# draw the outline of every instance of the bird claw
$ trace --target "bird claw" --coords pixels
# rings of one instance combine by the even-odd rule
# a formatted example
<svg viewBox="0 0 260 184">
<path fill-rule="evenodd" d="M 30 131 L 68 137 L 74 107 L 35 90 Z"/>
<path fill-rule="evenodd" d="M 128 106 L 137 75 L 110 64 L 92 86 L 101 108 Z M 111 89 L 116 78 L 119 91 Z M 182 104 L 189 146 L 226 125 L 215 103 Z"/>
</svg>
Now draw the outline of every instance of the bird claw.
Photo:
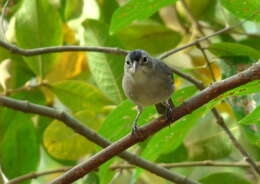
<svg viewBox="0 0 260 184">
<path fill-rule="evenodd" d="M 167 121 L 171 121 L 170 122 L 173 120 L 172 115 L 173 111 L 173 107 L 169 106 L 166 111 L 166 115 Z"/>
<path fill-rule="evenodd" d="M 139 128 L 137 124 L 134 124 L 132 128 L 132 135 L 137 134 L 138 134 L 139 130 Z"/>
</svg>

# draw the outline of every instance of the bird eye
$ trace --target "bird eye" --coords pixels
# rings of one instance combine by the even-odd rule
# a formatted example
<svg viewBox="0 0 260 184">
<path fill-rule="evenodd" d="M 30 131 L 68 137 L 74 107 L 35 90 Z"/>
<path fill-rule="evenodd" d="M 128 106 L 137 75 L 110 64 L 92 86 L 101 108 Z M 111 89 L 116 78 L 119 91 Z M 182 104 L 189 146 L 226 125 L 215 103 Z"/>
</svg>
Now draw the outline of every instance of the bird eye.
<svg viewBox="0 0 260 184">
<path fill-rule="evenodd" d="M 148 61 L 147 57 L 143 57 L 143 63 L 147 63 Z"/>
<path fill-rule="evenodd" d="M 130 65 L 130 61 L 128 60 L 126 61 L 127 65 Z"/>
</svg>

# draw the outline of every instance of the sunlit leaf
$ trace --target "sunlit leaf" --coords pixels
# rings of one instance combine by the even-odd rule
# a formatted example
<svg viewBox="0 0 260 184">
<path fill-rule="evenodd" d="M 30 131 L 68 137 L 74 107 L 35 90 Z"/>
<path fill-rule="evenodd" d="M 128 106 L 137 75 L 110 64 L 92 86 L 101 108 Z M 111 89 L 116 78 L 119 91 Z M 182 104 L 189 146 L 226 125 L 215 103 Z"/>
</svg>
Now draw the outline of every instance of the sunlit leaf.
<svg viewBox="0 0 260 184">
<path fill-rule="evenodd" d="M 107 23 L 110 23 L 111 19 L 112 16 L 114 12 L 119 6 L 118 2 L 115 0 L 108 0 L 110 1 L 104 0 L 106 1 L 102 0 L 97 0 L 98 4 L 99 4 L 101 13 L 101 17 L 100 19 Z"/>
<path fill-rule="evenodd" d="M 3 119 L 8 122 L 8 126 L 4 133 L 2 140 L 0 140 L 0 160 L 2 169 L 5 174 L 8 178 L 14 178 L 21 175 L 36 171 L 40 157 L 39 148 L 39 144 L 37 138 L 36 132 L 30 115 L 21 112 L 17 112 L 12 110 L 6 110 L 4 114 L 1 114 Z M 25 182 L 29 183 L 30 181 Z"/>
<path fill-rule="evenodd" d="M 180 34 L 164 26 L 157 24 L 145 23 L 147 24 L 135 24 L 121 30 L 117 33 L 117 35 L 119 39 L 124 45 L 126 49 L 131 50 L 138 49 L 136 48 L 145 50 L 151 54 L 158 54 L 170 49 L 174 48 L 179 42 L 181 38 Z"/>
<path fill-rule="evenodd" d="M 224 42 L 220 42 L 222 43 L 218 43 L 212 44 L 209 48 L 209 50 L 214 54 L 220 57 L 233 56 L 247 56 L 253 59 L 255 59 L 255 61 L 260 58 L 260 51 L 257 50 L 246 45 L 238 44 L 239 43 Z"/>
<path fill-rule="evenodd" d="M 57 82 L 59 81 L 71 79 L 79 75 L 84 71 L 87 69 L 86 62 L 86 57 L 85 53 L 81 52 L 76 52 L 78 53 L 72 52 L 68 52 L 60 54 L 58 63 L 55 65 L 54 69 L 47 74 L 46 79 L 51 83 Z"/>
<path fill-rule="evenodd" d="M 78 134 L 73 130 L 69 128 L 64 124 L 56 120 L 54 120 L 45 130 L 43 137 L 43 142 L 46 149 L 48 153 L 53 157 L 59 160 L 76 161 L 81 158 L 87 154 L 91 154 L 95 149 L 96 145 L 89 141 L 84 137 Z M 94 112 L 88 111 L 82 111 L 75 114 L 75 117 L 85 124 L 91 128 L 95 130 L 99 127 L 100 123 L 100 119 L 97 118 Z"/>
<path fill-rule="evenodd" d="M 257 106 L 255 110 L 254 108 L 254 111 L 249 114 L 241 120 L 238 122 L 241 124 L 248 124 L 246 125 L 251 124 L 259 124 L 260 122 L 260 106 L 258 106 L 258 108 Z"/>
<path fill-rule="evenodd" d="M 68 80 L 60 82 L 59 82 L 52 86 L 51 88 L 57 96 L 61 102 L 75 112 L 85 110 L 100 111 L 98 112 L 102 111 L 102 107 L 111 103 L 96 87 L 86 82 L 74 80 Z"/>
<path fill-rule="evenodd" d="M 221 0 L 222 5 L 227 9 L 233 14 L 241 18 L 244 18 L 253 20 L 260 21 L 259 9 L 260 5 L 260 1 L 258 0 L 234 0 L 236 1 L 228 0 Z"/>
<path fill-rule="evenodd" d="M 78 1 L 70 0 L 61 0 L 61 12 L 64 20 L 66 21 L 70 19 L 76 18 L 76 17 L 80 16 L 82 10 L 83 4 L 83 0 L 76 0 Z"/>
<path fill-rule="evenodd" d="M 87 52 L 88 62 L 89 66 L 92 74 L 99 88 L 103 91 L 105 95 L 116 103 L 120 103 L 125 98 L 122 89 L 121 84 L 123 72 L 123 68 L 124 60 L 122 56 L 116 56 L 99 53 Z M 83 23 L 85 28 L 86 28 L 85 33 L 85 40 L 86 45 L 91 46 L 110 46 L 116 43 L 116 39 L 108 36 L 108 29 L 107 25 L 93 20 L 89 20 Z"/>
<path fill-rule="evenodd" d="M 173 4 L 177 1 L 175 0 L 159 0 L 161 1 L 153 0 L 148 1 L 140 0 L 131 0 L 126 3 L 122 6 L 116 10 L 112 17 L 112 19 L 110 27 L 110 33 L 114 33 L 133 22 L 135 20 L 142 20 L 147 18 L 153 14 L 158 10 L 163 7 L 168 5 Z"/>
<path fill-rule="evenodd" d="M 62 41 L 62 30 L 61 21 L 58 12 L 54 9 L 48 0 L 24 0 L 16 16 L 16 33 L 17 43 L 19 47 L 26 48 L 33 48 L 44 47 L 49 46 L 60 45 Z M 51 54 L 43 55 L 31 57 L 24 57 L 25 60 L 33 71 L 33 72 L 41 77 L 43 77 L 48 73 L 55 63 L 55 55 Z"/>
</svg>

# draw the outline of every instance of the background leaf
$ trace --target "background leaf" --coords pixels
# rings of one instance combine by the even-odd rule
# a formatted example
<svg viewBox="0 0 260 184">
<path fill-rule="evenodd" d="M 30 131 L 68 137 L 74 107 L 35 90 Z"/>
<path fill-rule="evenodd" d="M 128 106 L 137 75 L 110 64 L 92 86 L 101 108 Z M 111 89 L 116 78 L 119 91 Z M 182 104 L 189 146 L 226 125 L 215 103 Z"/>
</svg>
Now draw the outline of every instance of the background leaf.
<svg viewBox="0 0 260 184">
<path fill-rule="evenodd" d="M 61 102 L 65 104 L 68 107 L 75 112 L 85 110 L 98 111 L 102 111 L 102 107 L 110 103 L 110 101 L 94 86 L 82 81 L 71 80 L 67 80 L 65 81 L 59 82 L 54 85 L 51 88 L 57 96 Z"/>
<path fill-rule="evenodd" d="M 0 160 L 2 169 L 5 174 L 8 178 L 12 178 L 35 171 L 37 168 L 40 157 L 39 148 L 39 144 L 37 138 L 36 132 L 31 117 L 21 112 L 17 112 L 12 110 L 6 110 L 4 114 L 2 114 L 2 118 L 3 118 L 1 122 L 3 123 L 3 120 L 8 121 L 8 126 L 4 133 L 3 137 L 0 141 Z M 25 182 L 29 183 L 30 181 Z"/>
<path fill-rule="evenodd" d="M 179 43 L 181 38 L 180 34 L 170 29 L 158 24 L 145 23 L 143 24 L 136 24 L 129 26 L 126 28 L 124 28 L 117 33 L 117 35 L 120 41 L 124 44 L 125 48 L 129 50 L 140 49 L 146 50 L 148 52 L 153 55 L 161 53 L 166 50 L 173 48 Z"/>
<path fill-rule="evenodd" d="M 85 138 L 66 126 L 66 125 L 56 120 L 54 120 L 44 131 L 43 139 L 44 145 L 48 153 L 53 157 L 59 160 L 72 161 L 76 161 L 82 158 L 88 154 L 90 154 L 95 151 L 95 144 L 89 141 Z M 81 111 L 75 114 L 75 116 L 78 119 L 83 123 L 94 130 L 97 130 L 100 124 L 100 119 L 96 118 L 94 113 L 89 111 Z"/>
<path fill-rule="evenodd" d="M 92 74 L 99 88 L 103 91 L 105 95 L 116 103 L 120 103 L 125 97 L 122 90 L 121 84 L 123 72 L 123 67 L 124 61 L 123 57 L 119 56 L 108 56 L 105 54 L 97 53 L 93 53 L 89 52 L 88 54 L 87 52 L 88 62 Z M 89 20 L 83 23 L 83 24 L 86 29 L 84 36 L 85 41 L 86 45 L 93 46 L 111 46 L 116 42 L 115 38 L 109 37 L 108 34 L 108 26 L 105 24 L 93 20 Z"/>
<path fill-rule="evenodd" d="M 227 0 L 221 0 L 222 5 L 227 9 L 233 14 L 239 17 L 248 19 L 250 17 L 251 21 L 252 20 L 260 21 L 259 9 L 260 5 L 260 1 L 256 0 L 237 0 L 233 1 Z M 251 16 L 254 15 L 253 17 Z"/>
<path fill-rule="evenodd" d="M 17 45 L 22 48 L 34 48 L 50 46 L 59 45 L 62 43 L 62 34 L 61 21 L 58 12 L 54 9 L 48 0 L 24 0 L 16 16 L 16 30 Z M 44 77 L 54 65 L 56 61 L 55 59 L 55 55 L 51 54 L 46 55 L 40 55 L 32 57 L 24 57 L 24 59 L 33 71 L 33 72 L 41 77 Z"/>
<path fill-rule="evenodd" d="M 249 114 L 238 122 L 241 124 L 243 124 L 247 125 L 252 124 L 256 124 L 260 125 L 260 106 L 259 106 L 255 108 L 254 111 Z"/>
<path fill-rule="evenodd" d="M 250 184 L 250 182 L 242 177 L 238 175 L 231 173 L 225 172 L 221 172 L 223 173 L 215 173 L 205 177 L 199 180 L 204 184 L 220 184 L 218 183 L 225 184 L 229 184 L 233 183 L 240 184 Z"/>
<path fill-rule="evenodd" d="M 248 46 L 236 43 L 222 42 L 221 43 L 217 43 L 213 44 L 209 47 L 209 50 L 214 54 L 220 57 L 231 56 L 247 56 L 252 58 L 256 60 L 255 61 L 260 57 L 260 51 L 257 50 Z"/>
<path fill-rule="evenodd" d="M 161 1 L 153 0 L 148 1 L 138 0 L 131 0 L 116 10 L 112 17 L 110 28 L 110 33 L 114 33 L 133 22 L 135 20 L 142 20 L 149 17 L 159 9 L 170 4 L 174 4 L 177 0 L 159 0 Z"/>
</svg>

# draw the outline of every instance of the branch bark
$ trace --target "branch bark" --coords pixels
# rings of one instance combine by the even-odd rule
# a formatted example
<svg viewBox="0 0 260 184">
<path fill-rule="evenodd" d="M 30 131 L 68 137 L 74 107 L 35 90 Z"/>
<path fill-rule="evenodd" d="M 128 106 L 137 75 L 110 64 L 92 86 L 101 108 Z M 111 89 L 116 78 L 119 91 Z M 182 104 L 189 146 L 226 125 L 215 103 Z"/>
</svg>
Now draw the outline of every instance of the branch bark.
<svg viewBox="0 0 260 184">
<path fill-rule="evenodd" d="M 107 147 L 93 156 L 86 161 L 79 164 L 68 171 L 58 178 L 51 182 L 51 184 L 66 184 L 71 183 L 82 177 L 89 172 L 94 169 L 98 167 L 105 162 L 133 145 L 146 139 L 160 130 L 165 127 L 172 123 L 172 122 L 166 121 L 163 116 L 141 127 L 140 128 L 140 134 L 143 136 L 138 136 L 134 134 L 130 134 L 117 141 L 111 145 Z M 217 82 L 205 89 L 201 91 L 198 95 L 194 96 L 178 107 L 176 107 L 172 116 L 173 122 L 190 113 L 225 92 L 254 80 L 260 79 L 260 61 L 247 70 L 231 77 L 222 81 Z"/>
<path fill-rule="evenodd" d="M 128 51 L 123 49 L 110 47 L 102 47 L 82 46 L 71 45 L 63 46 L 58 46 L 46 47 L 30 49 L 23 49 L 9 43 L 0 40 L 0 46 L 8 50 L 13 53 L 25 56 L 32 56 L 45 54 L 62 52 L 73 51 L 80 51 L 99 52 L 111 54 L 120 55 L 127 55 Z"/>
<path fill-rule="evenodd" d="M 35 173 L 31 173 L 21 176 L 18 177 L 8 181 L 6 184 L 15 184 L 20 183 L 27 180 L 35 178 L 42 176 L 47 175 L 58 173 L 64 172 L 70 169 L 71 168 L 59 168 L 61 169 L 49 170 L 51 171 L 46 171 Z"/>
</svg>

